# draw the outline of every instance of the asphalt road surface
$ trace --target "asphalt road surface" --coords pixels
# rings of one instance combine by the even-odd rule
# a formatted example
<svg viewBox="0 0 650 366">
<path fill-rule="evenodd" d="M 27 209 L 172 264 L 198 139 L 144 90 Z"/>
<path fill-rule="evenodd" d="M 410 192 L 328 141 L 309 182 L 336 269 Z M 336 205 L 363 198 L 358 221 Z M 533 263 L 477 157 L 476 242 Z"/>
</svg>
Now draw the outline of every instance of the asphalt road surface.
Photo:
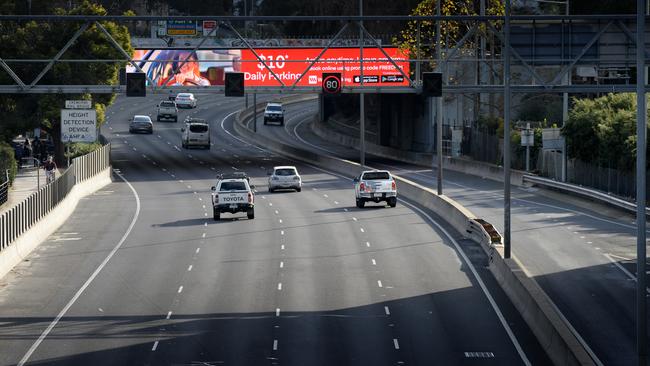
<svg viewBox="0 0 650 366">
<path fill-rule="evenodd" d="M 0 364 L 12 365 L 478 365 L 550 364 L 538 343 L 485 268 L 487 260 L 478 245 L 463 239 L 440 219 L 403 200 L 394 208 L 376 206 L 362 210 L 355 208 L 351 181 L 311 166 L 295 163 L 240 140 L 231 129 L 235 112 L 243 106 L 242 99 L 200 94 L 198 109 L 181 111 L 180 121 L 189 114 L 209 120 L 213 145 L 210 150 L 187 150 L 180 148 L 180 123 L 155 122 L 153 135 L 128 134 L 128 118 L 135 114 L 152 113 L 159 98 L 120 98 L 108 111 L 108 121 L 102 132 L 112 141 L 113 183 L 81 201 L 69 220 L 9 275 L 0 280 Z M 246 220 L 245 214 L 223 215 L 221 221 L 212 221 L 210 189 L 218 172 L 246 171 L 257 190 L 255 220 Z M 267 193 L 266 171 L 275 165 L 296 164 L 304 180 L 303 191 Z"/>
<path fill-rule="evenodd" d="M 535 278 L 569 322 L 596 359 L 603 365 L 628 365 L 636 363 L 635 330 L 635 294 L 636 226 L 634 217 L 599 204 L 589 203 L 565 195 L 532 188 L 512 188 L 512 242 L 514 255 L 524 265 L 528 275 Z M 443 192 L 503 232 L 503 184 L 476 176 L 444 170 Z M 258 133 L 309 150 L 340 157 L 359 162 L 359 151 L 326 141 L 314 133 L 311 126 L 318 108 L 315 101 L 288 106 L 287 121 L 284 127 L 262 125 L 262 120 L 258 120 Z M 390 170 L 394 173 L 434 189 L 437 185 L 436 169 L 404 163 L 367 154 L 366 164 L 374 168 Z"/>
</svg>

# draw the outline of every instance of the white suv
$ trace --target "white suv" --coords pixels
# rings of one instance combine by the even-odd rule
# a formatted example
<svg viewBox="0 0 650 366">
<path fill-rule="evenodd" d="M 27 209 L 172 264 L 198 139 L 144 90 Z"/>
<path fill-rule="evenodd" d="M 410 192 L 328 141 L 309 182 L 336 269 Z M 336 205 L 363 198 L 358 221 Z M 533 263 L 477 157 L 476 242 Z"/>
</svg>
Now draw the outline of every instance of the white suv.
<svg viewBox="0 0 650 366">
<path fill-rule="evenodd" d="M 389 171 L 379 170 L 374 170 L 370 171 L 365 171 L 360 174 L 360 176 L 355 178 L 354 182 L 356 205 L 359 208 L 363 208 L 366 202 L 385 202 L 391 207 L 395 207 L 397 202 L 397 194 L 396 183 Z"/>
<path fill-rule="evenodd" d="M 174 101 L 179 109 L 180 107 L 195 108 L 197 105 L 197 100 L 194 95 L 195 94 L 189 93 L 178 93 Z"/>
<path fill-rule="evenodd" d="M 284 113 L 285 111 L 281 103 L 273 102 L 269 102 L 266 106 L 264 113 L 264 126 L 271 122 L 278 123 L 282 126 L 284 123 Z"/>
<path fill-rule="evenodd" d="M 269 192 L 273 192 L 277 189 L 293 189 L 299 192 L 301 191 L 302 181 L 300 175 L 299 175 L 295 166 L 276 166 L 270 174 L 269 172 L 268 187 Z"/>
<path fill-rule="evenodd" d="M 194 146 L 199 146 L 210 150 L 211 145 L 209 124 L 205 120 L 196 118 L 189 118 L 185 120 L 185 126 L 181 129 L 182 135 L 182 139 L 181 143 L 183 148 L 188 148 Z"/>
</svg>

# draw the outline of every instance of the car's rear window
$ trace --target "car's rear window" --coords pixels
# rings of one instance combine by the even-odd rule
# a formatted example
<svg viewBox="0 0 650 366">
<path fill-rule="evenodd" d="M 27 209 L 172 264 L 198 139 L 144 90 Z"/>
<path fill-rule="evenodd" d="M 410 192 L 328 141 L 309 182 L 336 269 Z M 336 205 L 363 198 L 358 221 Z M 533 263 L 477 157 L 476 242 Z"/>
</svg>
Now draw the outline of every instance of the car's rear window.
<svg viewBox="0 0 650 366">
<path fill-rule="evenodd" d="M 270 111 L 281 111 L 282 109 L 282 107 L 277 105 L 269 105 L 268 107 L 267 105 L 267 110 Z"/>
<path fill-rule="evenodd" d="M 173 102 L 161 102 L 161 107 L 174 107 L 175 105 L 175 103 Z"/>
<path fill-rule="evenodd" d="M 389 173 L 385 172 L 369 172 L 363 174 L 362 180 L 385 180 L 390 179 Z"/>
<path fill-rule="evenodd" d="M 136 116 L 138 117 L 134 117 L 133 121 L 139 123 L 146 122 L 150 122 L 150 119 L 148 117 L 140 116 Z"/>
<path fill-rule="evenodd" d="M 208 131 L 208 126 L 206 125 L 193 125 L 195 124 L 189 126 L 189 128 L 191 132 L 196 133 L 204 133 Z"/>
<path fill-rule="evenodd" d="M 184 93 L 180 93 L 176 96 L 182 98 L 190 98 L 191 96 L 191 94 Z"/>
<path fill-rule="evenodd" d="M 296 175 L 296 171 L 293 169 L 288 168 L 285 168 L 281 169 L 276 169 L 275 171 L 275 175 L 278 176 L 291 176 Z"/>
<path fill-rule="evenodd" d="M 220 191 L 229 191 L 242 190 L 246 190 L 246 186 L 244 182 L 223 182 L 220 187 Z"/>
</svg>

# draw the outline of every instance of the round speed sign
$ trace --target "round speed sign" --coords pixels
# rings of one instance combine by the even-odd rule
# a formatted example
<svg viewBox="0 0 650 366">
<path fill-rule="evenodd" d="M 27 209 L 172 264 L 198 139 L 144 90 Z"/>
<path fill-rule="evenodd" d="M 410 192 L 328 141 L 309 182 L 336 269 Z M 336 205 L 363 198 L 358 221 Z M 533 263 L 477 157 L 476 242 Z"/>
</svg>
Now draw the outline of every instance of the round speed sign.
<svg viewBox="0 0 650 366">
<path fill-rule="evenodd" d="M 341 89 L 341 73 L 324 73 L 322 79 L 322 89 L 324 93 L 333 94 L 340 93 Z"/>
</svg>

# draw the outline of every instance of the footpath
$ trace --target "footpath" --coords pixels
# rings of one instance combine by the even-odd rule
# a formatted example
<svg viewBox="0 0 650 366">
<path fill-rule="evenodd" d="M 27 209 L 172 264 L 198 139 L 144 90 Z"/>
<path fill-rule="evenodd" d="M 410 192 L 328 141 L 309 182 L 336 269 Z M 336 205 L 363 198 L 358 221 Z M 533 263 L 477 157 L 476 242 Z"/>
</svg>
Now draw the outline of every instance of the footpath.
<svg viewBox="0 0 650 366">
<path fill-rule="evenodd" d="M 45 185 L 46 179 L 44 170 L 42 168 L 28 167 L 24 167 L 18 171 L 12 186 L 9 189 L 7 202 L 0 206 L 0 215 L 14 207 L 24 200 L 30 195 Z M 63 170 L 59 169 L 56 174 L 57 178 L 62 171 Z"/>
</svg>

